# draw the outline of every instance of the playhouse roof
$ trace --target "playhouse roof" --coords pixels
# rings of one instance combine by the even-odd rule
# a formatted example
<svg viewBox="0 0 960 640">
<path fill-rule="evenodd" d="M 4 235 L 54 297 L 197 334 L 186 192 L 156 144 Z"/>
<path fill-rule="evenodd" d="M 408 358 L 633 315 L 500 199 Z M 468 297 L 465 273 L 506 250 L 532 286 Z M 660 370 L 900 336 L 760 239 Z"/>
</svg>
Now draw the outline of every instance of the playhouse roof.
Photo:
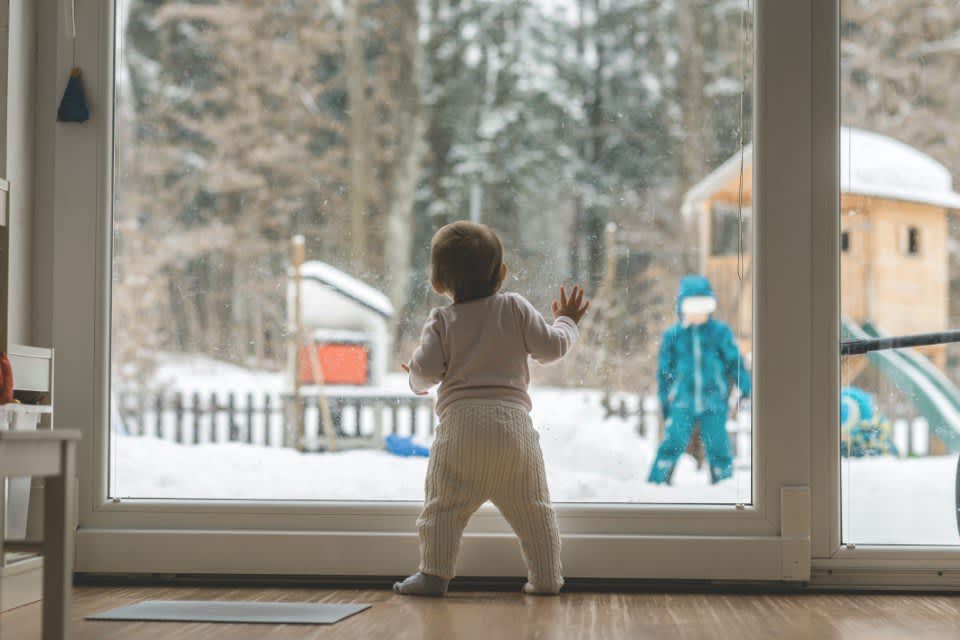
<svg viewBox="0 0 960 640">
<path fill-rule="evenodd" d="M 840 188 L 842 193 L 877 197 L 918 203 L 953 209 L 960 209 L 960 195 L 953 190 L 951 173 L 942 164 L 913 147 L 888 136 L 856 128 L 842 127 L 840 135 L 840 163 L 841 173 Z M 688 212 L 693 205 L 707 199 L 737 176 L 740 168 L 740 153 L 735 154 L 687 192 L 684 202 L 684 213 Z M 744 148 L 744 166 L 748 168 L 752 159 L 752 144 Z"/>
<path fill-rule="evenodd" d="M 305 280 L 316 282 L 337 293 L 387 318 L 391 317 L 394 312 L 394 307 L 386 295 L 358 279 L 324 262 L 318 261 L 310 261 L 302 263 L 301 274 Z"/>
</svg>

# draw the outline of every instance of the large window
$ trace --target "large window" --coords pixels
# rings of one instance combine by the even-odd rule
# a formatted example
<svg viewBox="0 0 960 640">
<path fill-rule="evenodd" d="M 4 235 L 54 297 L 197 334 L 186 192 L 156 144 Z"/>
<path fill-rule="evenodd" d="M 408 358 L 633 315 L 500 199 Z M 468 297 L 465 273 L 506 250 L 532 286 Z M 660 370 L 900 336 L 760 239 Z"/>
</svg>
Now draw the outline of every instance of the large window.
<svg viewBox="0 0 960 640">
<path fill-rule="evenodd" d="M 747 3 L 515 2 L 364 3 L 134 0 L 117 4 L 115 65 L 110 496 L 122 498 L 420 500 L 435 419 L 431 402 L 411 395 L 399 366 L 411 352 L 429 308 L 446 303 L 431 292 L 425 276 L 430 236 L 441 225 L 457 219 L 482 220 L 502 235 L 512 276 L 505 288 L 525 294 L 545 314 L 559 284 L 583 283 L 595 303 L 575 352 L 559 365 L 535 368 L 531 394 L 554 499 L 563 502 L 752 502 L 752 426 L 750 400 L 753 277 L 749 256 L 750 154 L 752 107 L 752 20 Z M 690 340 L 677 298 L 682 277 L 698 272 L 710 279 L 716 306 L 695 364 L 690 353 L 660 356 L 662 336 L 674 324 Z M 657 457 L 676 468 L 649 482 Z M 695 412 L 660 406 L 666 397 L 676 406 L 709 407 Z"/>
</svg>

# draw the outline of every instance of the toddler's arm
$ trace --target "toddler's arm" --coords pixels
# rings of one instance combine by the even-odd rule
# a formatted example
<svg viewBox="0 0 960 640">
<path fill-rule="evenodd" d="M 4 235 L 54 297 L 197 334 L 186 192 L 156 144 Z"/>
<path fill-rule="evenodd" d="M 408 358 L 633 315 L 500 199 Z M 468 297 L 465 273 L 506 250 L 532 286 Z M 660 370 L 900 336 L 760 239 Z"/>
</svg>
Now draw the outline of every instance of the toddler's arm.
<svg viewBox="0 0 960 640">
<path fill-rule="evenodd" d="M 546 364 L 557 360 L 564 356 L 579 336 L 576 322 L 568 316 L 558 316 L 552 324 L 548 324 L 541 314 L 522 296 L 516 295 L 517 310 L 527 352 L 539 363 Z"/>
<path fill-rule="evenodd" d="M 410 387 L 413 392 L 419 395 L 424 395 L 433 386 L 441 381 L 446 371 L 446 357 L 443 351 L 442 339 L 443 323 L 438 310 L 434 309 L 430 313 L 422 331 L 420 342 L 413 355 L 408 366 Z"/>
</svg>

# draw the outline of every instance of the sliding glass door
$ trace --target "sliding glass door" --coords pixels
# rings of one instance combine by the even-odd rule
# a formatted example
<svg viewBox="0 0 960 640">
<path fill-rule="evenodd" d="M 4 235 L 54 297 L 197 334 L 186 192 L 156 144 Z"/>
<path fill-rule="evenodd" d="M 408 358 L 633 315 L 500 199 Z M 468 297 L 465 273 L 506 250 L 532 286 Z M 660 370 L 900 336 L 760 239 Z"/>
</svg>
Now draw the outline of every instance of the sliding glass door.
<svg viewBox="0 0 960 640">
<path fill-rule="evenodd" d="M 960 165 L 960 121 L 950 97 L 958 64 L 954 42 L 960 18 L 955 6 L 937 2 L 869 3 L 847 0 L 841 3 L 842 28 L 840 170 L 841 319 L 844 344 L 841 374 L 841 426 L 843 542 L 858 545 L 959 545 L 957 516 L 957 453 L 960 449 L 960 396 L 957 355 L 960 266 L 957 257 L 959 194 L 954 190 Z"/>
<path fill-rule="evenodd" d="M 560 365 L 535 369 L 531 393 L 570 576 L 800 580 L 809 577 L 812 308 L 810 257 L 816 140 L 811 122 L 815 24 L 837 25 L 834 3 L 519 2 L 351 3 L 223 1 L 204 3 L 78 0 L 78 54 L 97 111 L 89 126 L 56 130 L 56 246 L 71 258 L 54 264 L 57 317 L 59 423 L 73 422 L 85 430 L 78 559 L 81 571 L 399 574 L 414 565 L 417 547 L 414 526 L 435 419 L 431 400 L 410 395 L 400 369 L 430 308 L 444 303 L 430 292 L 424 275 L 429 237 L 441 224 L 467 218 L 493 225 L 504 239 L 513 278 L 506 284 L 546 312 L 559 284 L 582 282 L 595 301 L 576 350 Z M 508 528 L 492 508 L 483 507 L 468 529 L 459 571 L 475 575 L 510 575 L 523 569 Z M 661 347 L 671 326 L 699 347 L 684 356 Z M 700 320 L 682 300 L 691 295 L 710 304 Z M 813 100 L 830 104 L 831 89 Z"/>
</svg>

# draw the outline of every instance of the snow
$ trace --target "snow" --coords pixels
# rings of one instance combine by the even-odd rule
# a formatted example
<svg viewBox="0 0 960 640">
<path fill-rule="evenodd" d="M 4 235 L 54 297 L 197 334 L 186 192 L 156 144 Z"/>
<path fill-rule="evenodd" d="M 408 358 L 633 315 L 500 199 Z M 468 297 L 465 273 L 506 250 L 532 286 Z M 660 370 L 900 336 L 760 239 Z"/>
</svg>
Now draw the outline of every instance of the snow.
<svg viewBox="0 0 960 640">
<path fill-rule="evenodd" d="M 234 443 L 181 445 L 147 436 L 130 436 L 114 432 L 111 483 L 117 496 L 136 498 L 422 500 L 426 459 L 400 459 L 384 451 L 356 450 L 325 454 L 302 454 L 292 450 Z M 604 419 L 600 390 L 531 388 L 534 422 L 540 433 L 553 499 L 566 502 L 679 502 L 750 503 L 749 459 L 738 462 L 735 478 L 710 487 L 706 469 L 698 471 L 693 460 L 685 455 L 678 466 L 672 487 L 657 487 L 645 482 L 658 443 L 637 433 L 638 417 Z M 244 407 L 247 392 L 279 394 L 285 391 L 284 373 L 251 370 L 203 356 L 163 355 L 156 370 L 153 387 L 170 392 L 209 394 L 232 392 L 237 395 L 238 407 Z M 382 384 L 375 387 L 328 386 L 325 391 L 332 396 L 367 395 L 411 396 L 405 374 L 398 372 L 386 375 Z"/>
<path fill-rule="evenodd" d="M 950 208 L 960 208 L 960 195 L 952 190 L 952 178 L 948 169 L 934 159 L 911 146 L 887 136 L 859 129 L 844 127 L 841 131 L 840 141 L 841 191 L 845 193 L 882 197 L 899 200 L 923 203 Z"/>
<path fill-rule="evenodd" d="M 840 188 L 843 193 L 885 198 L 960 210 L 960 194 L 953 191 L 951 174 L 947 168 L 926 154 L 896 139 L 874 132 L 842 126 L 840 134 Z M 687 216 L 693 212 L 696 204 L 708 198 L 737 175 L 740 167 L 740 153 L 736 152 L 720 166 L 687 192 L 682 209 Z M 744 148 L 745 169 L 752 161 L 752 144 Z"/>
<path fill-rule="evenodd" d="M 303 454 L 287 449 L 235 443 L 182 445 L 149 437 L 137 437 L 114 433 L 111 451 L 111 495 L 138 498 L 368 500 L 422 501 L 426 458 L 400 458 L 378 450 L 356 450 L 325 454 Z M 645 480 L 658 443 L 637 433 L 637 417 L 604 419 L 599 390 L 532 388 L 534 424 L 540 433 L 552 497 L 559 502 L 704 503 L 751 503 L 750 459 L 738 459 L 734 478 L 714 486 L 709 485 L 706 469 L 698 471 L 691 457 L 682 456 L 671 487 L 649 485 Z M 954 490 L 957 458 L 951 457 L 844 459 L 842 465 L 843 540 L 860 544 L 908 544 L 953 545 L 960 543 L 955 520 Z M 283 389 L 282 373 L 258 372 L 196 356 L 164 356 L 157 371 L 157 383 L 172 391 L 225 392 L 266 391 L 280 393 Z M 404 374 L 393 373 L 374 392 L 401 395 L 408 393 Z M 343 387 L 330 393 L 371 393 L 371 388 Z"/>
<path fill-rule="evenodd" d="M 121 497 L 154 498 L 366 500 L 422 500 L 426 458 L 399 458 L 383 451 L 356 450 L 325 454 L 301 454 L 293 450 L 232 443 L 183 446 L 149 437 L 134 437 L 117 434 L 114 439 L 112 485 Z M 539 430 L 553 499 L 560 502 L 694 502 L 727 503 L 750 502 L 750 476 L 748 463 L 739 465 L 734 479 L 710 487 L 706 470 L 698 471 L 691 457 L 681 459 L 672 487 L 651 486 L 645 482 L 657 443 L 636 433 L 637 418 L 603 420 L 600 391 L 533 389 L 533 419 Z"/>
<path fill-rule="evenodd" d="M 194 355 L 162 354 L 158 356 L 151 386 L 154 391 L 161 391 L 191 393 L 196 392 L 204 395 L 214 392 L 260 392 L 279 393 L 285 390 L 283 373 L 242 367 L 204 356 Z"/>
<path fill-rule="evenodd" d="M 949 456 L 898 459 L 889 457 L 845 460 L 842 466 L 842 540 L 863 544 L 904 545 L 958 545 L 960 541 L 957 531 L 955 492 L 957 456 Z"/>
<path fill-rule="evenodd" d="M 394 307 L 387 296 L 358 279 L 326 263 L 319 261 L 307 261 L 301 267 L 302 277 L 316 280 L 330 288 L 376 311 L 385 317 L 391 317 L 394 312 Z"/>
</svg>

